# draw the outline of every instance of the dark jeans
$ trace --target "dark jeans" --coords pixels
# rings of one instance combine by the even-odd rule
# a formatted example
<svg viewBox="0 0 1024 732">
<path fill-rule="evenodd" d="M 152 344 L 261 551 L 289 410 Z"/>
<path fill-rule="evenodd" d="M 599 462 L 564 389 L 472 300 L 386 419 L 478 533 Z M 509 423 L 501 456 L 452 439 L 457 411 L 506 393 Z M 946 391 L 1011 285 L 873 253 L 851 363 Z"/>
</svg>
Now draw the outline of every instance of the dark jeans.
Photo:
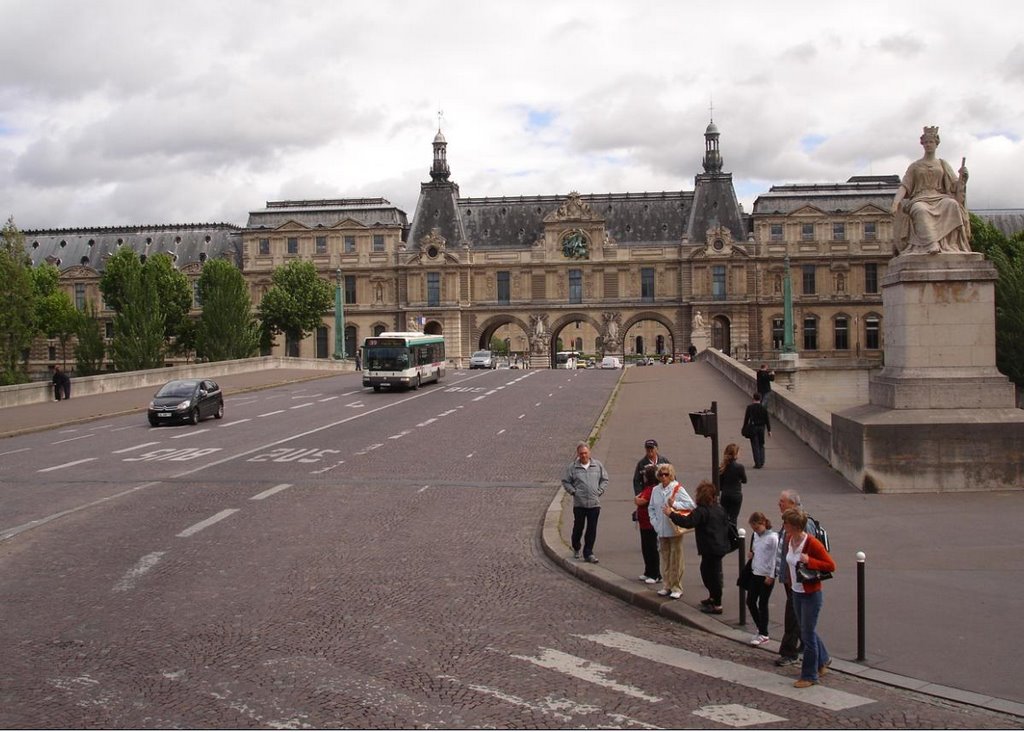
<svg viewBox="0 0 1024 732">
<path fill-rule="evenodd" d="M 574 506 L 573 510 L 574 520 L 571 536 L 571 544 L 574 551 L 579 551 L 581 536 L 583 540 L 583 557 L 588 557 L 592 556 L 597 531 L 597 527 L 600 511 L 600 507 L 587 508 Z"/>
<path fill-rule="evenodd" d="M 644 560 L 644 570 L 643 574 L 647 577 L 658 580 L 661 580 L 660 562 L 657 533 L 655 529 L 648 529 L 640 528 L 640 539 L 642 555 Z M 645 506 L 639 510 L 646 510 Z"/>
<path fill-rule="evenodd" d="M 765 460 L 765 453 L 764 449 L 765 441 L 765 429 L 764 425 L 754 425 L 754 436 L 750 438 L 751 449 L 755 467 L 763 467 Z"/>
<path fill-rule="evenodd" d="M 709 593 L 709 597 L 715 606 L 720 606 L 722 597 L 723 587 L 722 555 L 702 555 L 701 558 L 700 570 L 702 581 Z"/>
<path fill-rule="evenodd" d="M 784 615 L 784 634 L 781 640 L 779 654 L 784 657 L 795 658 L 801 653 L 801 639 L 798 621 L 794 609 L 792 588 L 788 585 L 783 585 L 786 593 L 786 599 Z"/>
<path fill-rule="evenodd" d="M 727 514 L 733 525 L 737 525 L 737 522 L 743 500 L 742 492 L 734 491 L 720 493 L 720 504 Z"/>
<path fill-rule="evenodd" d="M 768 636 L 769 616 L 769 600 L 775 584 L 767 584 L 764 577 L 756 576 L 757 585 L 747 588 L 746 604 L 752 619 L 757 628 L 760 635 Z"/>
<path fill-rule="evenodd" d="M 823 593 L 820 591 L 811 593 L 793 592 L 793 604 L 795 613 L 798 620 L 801 638 L 804 646 L 801 673 L 800 678 L 814 681 L 818 680 L 818 669 L 830 660 L 830 656 L 823 642 L 816 632 L 816 627 L 819 615 L 823 605 Z"/>
</svg>

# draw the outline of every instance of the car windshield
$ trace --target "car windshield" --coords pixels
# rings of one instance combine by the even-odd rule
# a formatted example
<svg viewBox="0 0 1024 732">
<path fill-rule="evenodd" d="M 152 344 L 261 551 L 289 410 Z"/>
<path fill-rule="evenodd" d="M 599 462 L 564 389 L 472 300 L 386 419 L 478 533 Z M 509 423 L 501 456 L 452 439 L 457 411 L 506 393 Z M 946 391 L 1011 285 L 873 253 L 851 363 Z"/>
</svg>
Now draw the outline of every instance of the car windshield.
<svg viewBox="0 0 1024 732">
<path fill-rule="evenodd" d="M 491 353 L 488 351 L 478 351 L 473 354 L 473 358 L 487 358 L 491 356 Z"/>
<path fill-rule="evenodd" d="M 194 381 L 174 381 L 166 384 L 157 392 L 156 397 L 188 397 L 192 395 L 196 387 L 198 382 Z"/>
</svg>

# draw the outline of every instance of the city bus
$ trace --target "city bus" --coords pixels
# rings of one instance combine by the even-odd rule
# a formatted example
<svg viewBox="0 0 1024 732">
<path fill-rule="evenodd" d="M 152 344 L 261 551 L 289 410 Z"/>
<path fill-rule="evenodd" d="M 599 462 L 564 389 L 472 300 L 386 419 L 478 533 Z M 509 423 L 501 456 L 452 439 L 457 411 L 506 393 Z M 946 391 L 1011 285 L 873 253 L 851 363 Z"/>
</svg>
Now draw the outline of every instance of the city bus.
<svg viewBox="0 0 1024 732">
<path fill-rule="evenodd" d="M 556 353 L 555 362 L 555 369 L 577 369 L 581 353 L 577 351 L 560 351 Z"/>
<path fill-rule="evenodd" d="M 416 332 L 384 332 L 377 336 L 365 338 L 362 351 L 363 386 L 371 386 L 376 393 L 383 387 L 394 388 L 401 387 L 415 389 L 425 382 L 438 382 L 444 376 L 445 358 L 444 338 L 440 335 L 427 335 Z"/>
</svg>

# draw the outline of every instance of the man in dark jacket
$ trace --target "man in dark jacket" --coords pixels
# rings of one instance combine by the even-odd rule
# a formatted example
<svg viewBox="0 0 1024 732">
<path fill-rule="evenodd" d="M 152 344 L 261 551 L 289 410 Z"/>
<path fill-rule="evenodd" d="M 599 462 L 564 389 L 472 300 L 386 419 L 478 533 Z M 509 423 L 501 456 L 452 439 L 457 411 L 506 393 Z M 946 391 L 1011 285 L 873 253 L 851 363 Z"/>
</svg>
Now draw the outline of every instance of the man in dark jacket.
<svg viewBox="0 0 1024 732">
<path fill-rule="evenodd" d="M 723 590 L 722 558 L 731 551 L 729 539 L 729 530 L 730 520 L 718 500 L 718 491 L 710 481 L 704 480 L 697 486 L 695 498 L 696 507 L 686 515 L 672 511 L 671 507 L 667 506 L 663 509 L 672 522 L 685 528 L 695 529 L 697 550 L 701 558 L 700 568 L 702 581 L 709 593 L 709 597 L 701 603 L 701 611 L 710 614 L 722 614 L 723 610 L 721 605 Z"/>
<path fill-rule="evenodd" d="M 753 400 L 746 408 L 743 424 L 744 428 L 744 434 L 750 441 L 752 454 L 754 461 L 754 468 L 760 469 L 764 466 L 765 458 L 765 436 L 771 436 L 770 418 L 767 410 L 761 403 L 760 393 L 756 392 L 752 396 Z"/>
<path fill-rule="evenodd" d="M 775 377 L 775 372 L 769 369 L 766 363 L 762 363 L 759 369 L 756 373 L 756 383 L 757 391 L 760 395 L 760 400 L 762 405 L 767 406 L 772 388 L 772 383 Z"/>
<path fill-rule="evenodd" d="M 639 460 L 634 471 L 633 482 L 634 496 L 639 495 L 643 489 L 643 478 L 645 468 L 649 465 L 656 465 L 666 463 L 672 463 L 669 459 L 659 454 L 658 442 L 653 439 L 649 439 L 644 442 L 645 456 Z"/>
</svg>

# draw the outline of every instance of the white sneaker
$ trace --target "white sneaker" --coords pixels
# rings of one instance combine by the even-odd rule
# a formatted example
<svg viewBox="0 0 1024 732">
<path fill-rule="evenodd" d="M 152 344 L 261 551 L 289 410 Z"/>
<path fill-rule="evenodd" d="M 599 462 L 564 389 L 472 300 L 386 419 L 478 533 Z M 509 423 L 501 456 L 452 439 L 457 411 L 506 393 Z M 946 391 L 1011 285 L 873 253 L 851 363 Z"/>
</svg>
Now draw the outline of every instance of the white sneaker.
<svg viewBox="0 0 1024 732">
<path fill-rule="evenodd" d="M 769 641 L 769 636 L 760 634 L 755 636 L 750 640 L 750 645 L 755 646 L 759 646 Z"/>
<path fill-rule="evenodd" d="M 682 592 L 676 591 L 675 592 L 671 592 L 669 596 L 672 599 L 680 599 L 682 596 Z"/>
<path fill-rule="evenodd" d="M 670 591 L 666 589 L 662 589 L 657 591 L 657 595 L 662 596 L 668 596 L 670 593 Z"/>
<path fill-rule="evenodd" d="M 643 582 L 647 582 L 651 579 L 647 576 L 642 574 L 638 577 L 639 581 Z"/>
<path fill-rule="evenodd" d="M 649 577 L 644 580 L 646 584 L 652 584 L 650 585 L 657 584 L 658 580 Z"/>
</svg>

